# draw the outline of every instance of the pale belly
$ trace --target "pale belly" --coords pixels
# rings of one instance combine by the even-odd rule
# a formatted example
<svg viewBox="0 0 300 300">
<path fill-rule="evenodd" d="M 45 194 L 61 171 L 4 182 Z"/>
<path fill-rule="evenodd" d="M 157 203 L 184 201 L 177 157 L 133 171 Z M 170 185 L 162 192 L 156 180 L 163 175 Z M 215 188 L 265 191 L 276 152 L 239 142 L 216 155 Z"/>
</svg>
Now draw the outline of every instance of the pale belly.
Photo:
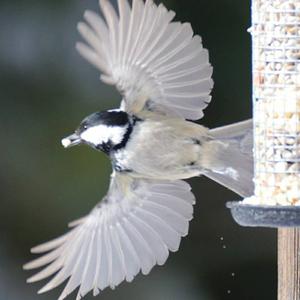
<svg viewBox="0 0 300 300">
<path fill-rule="evenodd" d="M 202 145 L 207 139 L 207 129 L 201 126 L 182 120 L 166 119 L 168 120 L 148 120 L 140 122 L 135 126 L 132 136 L 127 144 L 125 149 L 116 153 L 114 158 L 117 164 L 123 169 L 132 172 L 132 176 L 147 178 L 163 179 L 172 180 L 189 178 L 201 174 L 201 168 L 199 164 L 202 153 Z"/>
</svg>

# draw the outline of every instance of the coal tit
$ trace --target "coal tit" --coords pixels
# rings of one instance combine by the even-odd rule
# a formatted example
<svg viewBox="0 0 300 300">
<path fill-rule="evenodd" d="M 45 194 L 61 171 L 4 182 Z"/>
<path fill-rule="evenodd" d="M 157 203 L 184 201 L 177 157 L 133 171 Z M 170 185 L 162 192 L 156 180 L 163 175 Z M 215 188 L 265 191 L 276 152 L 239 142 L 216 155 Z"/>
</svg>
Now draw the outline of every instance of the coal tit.
<svg viewBox="0 0 300 300">
<path fill-rule="evenodd" d="M 207 50 L 203 48 L 201 38 L 194 34 L 189 23 L 172 22 L 175 13 L 166 9 L 164 5 L 157 5 L 151 0 L 133 0 L 131 7 L 127 0 L 118 0 L 118 14 L 108 0 L 99 0 L 104 18 L 88 10 L 84 16 L 86 23 L 79 23 L 78 29 L 86 43 L 77 44 L 78 52 L 101 71 L 101 79 L 106 83 L 115 85 L 124 98 L 119 109 L 95 113 L 84 119 L 74 133 L 61 141 L 65 148 L 81 144 L 86 144 L 108 155 L 112 162 L 113 170 L 110 186 L 106 196 L 87 216 L 70 224 L 72 229 L 64 235 L 32 249 L 33 253 L 43 254 L 43 256 L 25 265 L 25 269 L 45 268 L 27 280 L 32 283 L 55 275 L 38 293 L 49 291 L 70 278 L 58 300 L 63 299 L 79 287 L 77 300 L 92 290 L 95 295 L 107 287 L 114 288 L 125 280 L 131 282 L 140 271 L 147 275 L 156 264 L 163 265 L 171 251 L 177 251 L 182 237 L 188 234 L 189 222 L 192 218 L 195 199 L 188 183 L 182 180 L 196 176 L 205 175 L 241 195 L 248 196 L 253 195 L 252 120 L 210 130 L 193 122 L 201 118 L 211 99 L 210 93 L 213 86 L 212 71 Z"/>
</svg>

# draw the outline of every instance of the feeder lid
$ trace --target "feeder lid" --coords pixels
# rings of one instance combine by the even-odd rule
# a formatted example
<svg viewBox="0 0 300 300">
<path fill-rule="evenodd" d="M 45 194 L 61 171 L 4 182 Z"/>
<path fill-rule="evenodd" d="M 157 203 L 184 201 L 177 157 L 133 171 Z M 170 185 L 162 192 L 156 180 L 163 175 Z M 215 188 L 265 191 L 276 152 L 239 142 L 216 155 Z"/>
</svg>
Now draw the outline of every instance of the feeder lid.
<svg viewBox="0 0 300 300">
<path fill-rule="evenodd" d="M 266 206 L 252 205 L 244 204 L 240 202 L 228 202 L 226 205 L 231 211 L 232 216 L 237 223 L 242 226 L 253 227 L 268 227 L 272 228 L 285 227 L 300 227 L 300 207 L 296 206 Z"/>
</svg>

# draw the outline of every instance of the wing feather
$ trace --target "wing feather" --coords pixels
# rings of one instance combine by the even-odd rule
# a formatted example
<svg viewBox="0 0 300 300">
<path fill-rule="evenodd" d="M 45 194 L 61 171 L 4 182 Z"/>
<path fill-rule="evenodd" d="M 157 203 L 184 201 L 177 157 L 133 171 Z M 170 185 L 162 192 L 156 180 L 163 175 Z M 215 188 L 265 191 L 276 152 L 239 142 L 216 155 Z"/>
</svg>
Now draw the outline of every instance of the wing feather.
<svg viewBox="0 0 300 300">
<path fill-rule="evenodd" d="M 33 283 L 44 279 L 54 274 L 61 269 L 61 266 L 63 262 L 63 258 L 61 257 L 60 257 L 45 268 L 44 269 L 33 276 L 27 279 L 27 283 Z"/>
<path fill-rule="evenodd" d="M 50 263 L 59 257 L 61 250 L 60 248 L 59 248 L 55 250 L 47 254 L 46 254 L 39 258 L 25 265 L 24 264 L 24 269 L 27 270 L 38 268 L 45 265 Z"/>
<path fill-rule="evenodd" d="M 105 21 L 99 16 L 89 11 L 84 14 L 87 25 L 79 24 L 78 29 L 88 46 L 78 43 L 76 48 L 82 56 L 102 72 L 101 79 L 106 83 L 115 85 L 124 97 L 124 109 L 130 113 L 137 114 L 143 110 L 151 110 L 157 113 L 191 119 L 200 119 L 203 115 L 203 111 L 210 101 L 210 93 L 213 86 L 212 75 L 212 68 L 209 62 L 208 50 L 203 49 L 201 37 L 194 34 L 191 25 L 187 23 L 171 22 L 176 14 L 172 11 L 168 11 L 161 3 L 158 7 L 152 0 L 133 0 L 131 8 L 127 0 L 118 0 L 118 15 L 108 0 L 100 0 L 100 5 Z M 180 105 L 172 98 L 179 99 Z M 193 100 L 198 97 L 198 101 Z"/>
<path fill-rule="evenodd" d="M 156 264 L 161 265 L 165 263 L 170 251 L 177 251 L 182 237 L 187 234 L 189 221 L 192 219 L 194 198 L 189 185 L 181 181 L 161 181 L 133 179 L 125 175 L 113 175 L 110 188 L 104 202 L 96 206 L 89 215 L 73 223 L 73 227 L 68 234 L 32 249 L 39 253 L 51 251 L 23 267 L 27 269 L 45 268 L 27 280 L 30 282 L 35 282 L 56 274 L 38 293 L 44 293 L 56 287 L 68 279 L 66 285 L 58 300 L 63 300 L 77 288 L 79 287 L 76 300 L 79 300 L 92 290 L 95 295 L 107 287 L 114 288 L 124 281 L 131 281 L 140 271 L 147 275 Z"/>
<path fill-rule="evenodd" d="M 79 24 L 78 22 L 77 28 L 88 44 L 90 44 L 92 48 L 96 50 L 95 52 L 98 53 L 99 61 L 101 56 L 102 58 L 106 54 L 102 43 L 95 32 L 85 23 L 84 22 L 80 22 Z"/>
<path fill-rule="evenodd" d="M 100 285 L 98 283 L 100 279 L 100 272 L 102 269 L 101 256 L 102 258 L 102 243 L 103 245 L 101 231 L 102 227 L 102 223 L 100 219 L 98 222 L 96 240 L 96 247 L 97 251 L 95 268 L 95 276 L 93 280 L 93 294 L 94 296 L 98 295 L 100 290 L 98 286 Z"/>
<path fill-rule="evenodd" d="M 139 230 L 142 236 L 143 236 L 154 253 L 156 258 L 156 263 L 159 265 L 163 265 L 165 262 L 168 256 L 168 249 L 167 247 L 159 235 L 145 222 L 140 218 L 136 215 L 132 220 L 136 228 L 139 228 Z"/>
<path fill-rule="evenodd" d="M 179 198 L 173 197 L 168 196 L 170 195 L 162 194 L 158 194 L 155 198 L 155 203 L 150 197 L 148 201 L 149 201 L 168 208 L 172 210 L 183 217 L 184 218 L 188 220 L 192 220 L 193 211 L 192 207 L 188 204 L 186 202 L 182 202 Z"/>
<path fill-rule="evenodd" d="M 180 235 L 169 225 L 163 221 L 163 220 L 152 213 L 140 208 L 139 207 L 139 212 L 142 218 L 157 232 L 165 242 L 167 246 L 170 251 L 174 252 L 178 251 L 180 242 Z"/>
<path fill-rule="evenodd" d="M 93 276 L 95 272 L 95 266 L 96 254 L 95 252 L 97 248 L 95 244 L 96 234 L 97 236 L 97 232 L 96 230 L 92 230 L 91 234 L 91 238 L 87 251 L 87 256 L 85 264 L 83 267 L 83 270 L 81 278 L 80 277 L 81 284 L 80 288 L 78 292 L 77 297 L 76 299 L 80 299 L 86 295 L 92 288 L 93 280 Z"/>
<path fill-rule="evenodd" d="M 126 59 L 126 65 L 130 66 L 135 57 L 134 55 L 139 47 L 139 42 L 142 38 L 142 35 L 144 28 L 146 20 L 146 16 L 148 11 L 145 9 L 145 5 L 143 1 L 137 0 L 135 0 L 133 4 L 135 9 L 132 14 L 132 20 L 133 24 L 132 33 L 132 43 L 129 47 L 129 53 L 127 58 Z"/>
<path fill-rule="evenodd" d="M 145 10 L 145 18 L 141 32 L 142 36 L 142 39 L 141 36 L 137 39 L 137 44 L 136 51 L 133 56 L 132 62 L 137 62 L 139 59 L 139 57 L 144 51 L 147 47 L 149 40 L 152 41 L 150 38 L 153 31 L 153 28 L 159 16 L 159 11 L 157 11 L 157 7 L 156 6 L 153 2 L 152 0 L 148 0 L 150 1 L 146 1 L 145 7 L 144 12 Z"/>
<path fill-rule="evenodd" d="M 118 23 L 118 17 L 113 7 L 108 0 L 100 0 L 99 2 L 107 24 L 108 26 L 109 33 L 110 49 L 112 58 L 112 62 L 115 63 L 118 55 L 118 40 L 119 36 Z"/>
<path fill-rule="evenodd" d="M 145 201 L 143 207 L 143 209 L 147 210 L 147 211 L 152 213 L 161 219 L 162 222 L 166 222 L 163 220 L 168 220 L 168 225 L 174 230 L 181 236 L 186 236 L 188 231 L 188 220 L 185 219 L 177 213 L 172 210 L 169 208 L 150 201 Z"/>
<path fill-rule="evenodd" d="M 171 60 L 171 61 L 175 61 L 179 58 L 175 56 L 177 55 L 176 54 L 180 53 L 179 57 L 184 56 L 189 53 L 184 53 L 184 55 L 182 55 L 181 51 L 186 49 L 190 44 L 191 46 L 191 41 L 193 33 L 191 26 L 188 22 L 184 24 L 180 24 L 178 31 L 175 32 L 176 36 L 171 37 L 166 45 L 159 54 L 159 59 L 157 56 L 155 60 L 156 61 L 150 61 L 151 65 L 151 69 L 163 68 L 167 66 L 166 64 Z M 195 49 L 200 51 L 202 46 L 200 44 L 200 50 L 198 47 Z"/>
<path fill-rule="evenodd" d="M 60 267 L 61 267 L 60 271 L 41 289 L 37 292 L 40 294 L 44 293 L 50 290 L 55 288 L 65 281 L 71 275 L 71 271 L 73 267 L 75 259 L 77 258 L 79 250 L 81 249 L 82 243 L 82 238 L 84 231 L 82 230 L 75 230 L 78 235 L 75 239 L 70 239 L 70 240 L 66 242 L 66 248 L 70 248 L 68 250 L 68 256 L 65 256 L 66 252 L 62 251 L 61 253 L 61 257 L 63 257 L 63 261 Z M 62 266 L 65 265 L 63 269 Z M 72 248 L 69 247 L 72 246 Z M 83 228 L 78 228 L 81 229 Z"/>
<path fill-rule="evenodd" d="M 113 264 L 113 272 L 115 279 L 114 277 L 113 287 L 118 286 L 126 277 L 126 273 L 124 255 L 122 248 L 121 248 L 118 236 L 116 227 L 111 227 L 111 232 L 112 232 L 110 236 L 111 238 L 112 247 L 113 251 L 112 250 Z"/>
<path fill-rule="evenodd" d="M 44 253 L 54 249 L 58 247 L 64 243 L 72 233 L 70 232 L 66 234 L 58 238 L 57 238 L 45 243 L 31 249 L 31 253 L 37 254 L 42 253 Z"/>
<path fill-rule="evenodd" d="M 175 72 L 164 75 L 160 79 L 167 84 L 169 82 L 178 83 L 178 79 L 180 79 L 183 81 L 190 81 L 199 79 L 203 80 L 204 78 L 205 80 L 208 73 L 212 74 L 213 70 L 211 66 L 204 66 L 206 67 L 200 66 L 195 66 L 193 67 L 188 69 L 182 70 L 176 70 Z"/>
<path fill-rule="evenodd" d="M 124 221 L 124 229 L 126 232 L 130 240 L 135 249 L 140 261 L 141 267 L 141 271 L 145 276 L 147 273 L 148 275 L 155 263 L 153 262 L 154 260 L 153 255 L 151 251 L 145 241 L 141 235 L 131 223 L 131 222 L 128 217 Z"/>
<path fill-rule="evenodd" d="M 86 264 L 87 258 L 87 251 L 91 242 L 90 238 L 91 238 L 90 232 L 86 232 L 86 233 L 83 238 L 83 241 L 82 246 L 79 250 L 78 255 L 71 271 L 71 275 L 68 281 L 68 282 L 58 300 L 61 300 L 65 298 L 69 295 L 77 288 L 80 283 L 80 280 L 82 275 L 82 271 L 84 268 Z"/>
<path fill-rule="evenodd" d="M 123 0 L 118 0 L 119 15 L 120 17 L 119 25 L 119 29 L 118 29 L 120 33 L 119 38 L 118 60 L 119 64 L 124 64 L 123 58 L 123 55 L 125 51 L 126 45 L 126 38 L 128 33 L 127 30 L 129 29 L 130 25 L 130 16 L 131 12 L 130 7 L 128 2 Z"/>
<path fill-rule="evenodd" d="M 98 37 L 100 42 L 103 44 L 103 48 L 106 49 L 105 44 L 106 46 L 109 42 L 109 31 L 107 27 L 107 26 L 103 20 L 99 15 L 92 11 L 87 10 L 84 14 L 84 18 L 93 31 L 97 34 Z M 83 32 L 83 36 L 84 38 L 84 34 Z"/>
<path fill-rule="evenodd" d="M 106 65 L 99 57 L 91 48 L 82 43 L 77 43 L 76 46 L 77 51 L 87 60 L 101 70 L 108 73 L 110 72 Z"/>
<path fill-rule="evenodd" d="M 155 53 L 154 52 L 155 49 L 159 49 L 160 45 L 163 41 L 163 37 L 166 33 L 168 28 L 172 26 L 174 24 L 170 24 L 170 23 L 175 16 L 175 14 L 172 10 L 168 12 L 164 6 L 160 5 L 159 7 L 160 11 L 160 20 L 155 23 L 156 27 L 153 31 L 153 35 L 150 39 L 149 37 L 149 42 L 146 48 L 143 53 L 142 53 L 140 58 L 136 58 L 138 59 L 136 60 L 143 61 L 145 65 L 149 64 L 149 63 L 148 59 L 151 58 L 151 53 Z"/>
<path fill-rule="evenodd" d="M 117 232 L 120 243 L 120 245 L 122 248 L 124 256 L 124 260 L 126 273 L 126 281 L 131 282 L 139 271 L 140 269 L 140 261 L 136 252 L 130 241 L 128 236 L 124 230 L 123 229 L 120 223 L 118 223 L 117 226 Z"/>
</svg>

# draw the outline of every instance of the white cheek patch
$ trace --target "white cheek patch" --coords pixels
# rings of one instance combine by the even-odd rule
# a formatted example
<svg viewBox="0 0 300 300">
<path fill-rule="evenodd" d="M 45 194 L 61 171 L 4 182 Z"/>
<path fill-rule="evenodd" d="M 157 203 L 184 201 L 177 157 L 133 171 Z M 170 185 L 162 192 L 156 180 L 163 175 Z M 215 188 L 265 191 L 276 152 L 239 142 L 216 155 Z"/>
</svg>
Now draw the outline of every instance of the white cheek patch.
<svg viewBox="0 0 300 300">
<path fill-rule="evenodd" d="M 122 127 L 116 126 L 115 126 L 98 125 L 90 128 L 85 131 L 81 134 L 81 139 L 82 139 L 87 142 L 95 145 L 99 145 L 103 143 L 107 143 L 109 140 L 115 145 L 116 145 L 122 142 L 125 132 L 126 134 L 127 126 Z"/>
</svg>

